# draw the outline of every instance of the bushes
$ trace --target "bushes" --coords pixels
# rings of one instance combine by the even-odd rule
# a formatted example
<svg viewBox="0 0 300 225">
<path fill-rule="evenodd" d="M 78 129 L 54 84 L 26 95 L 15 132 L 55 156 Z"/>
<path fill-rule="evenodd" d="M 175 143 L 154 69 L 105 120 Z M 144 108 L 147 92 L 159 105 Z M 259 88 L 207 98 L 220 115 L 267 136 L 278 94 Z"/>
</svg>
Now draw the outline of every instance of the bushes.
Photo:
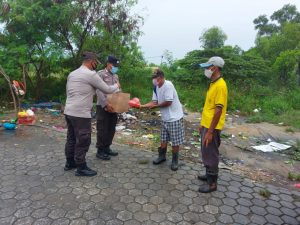
<svg viewBox="0 0 300 225">
<path fill-rule="evenodd" d="M 153 89 L 151 77 L 152 71 L 150 68 L 141 68 L 135 69 L 137 68 L 121 67 L 120 70 L 119 77 L 121 85 L 123 92 L 126 92 L 131 94 L 131 98 L 136 97 L 140 99 L 141 103 L 145 103 L 151 101 L 152 97 L 152 93 Z"/>
<path fill-rule="evenodd" d="M 275 123 L 283 122 L 284 124 L 293 126 L 300 129 L 300 87 L 295 85 L 291 86 L 280 86 L 271 80 L 267 80 L 264 84 L 260 84 L 257 80 L 249 77 L 242 80 L 236 80 L 228 79 L 227 74 L 223 74 L 228 86 L 228 112 L 234 112 L 239 109 L 240 114 L 249 117 L 248 122 L 260 122 L 265 121 Z M 174 69 L 166 66 L 162 66 L 167 79 L 172 81 L 178 93 L 180 100 L 185 107 L 192 111 L 197 111 L 201 112 L 204 104 L 207 89 L 210 81 L 203 75 L 203 70 L 198 69 L 190 70 L 178 67 Z M 138 66 L 134 66 L 123 64 L 120 68 L 119 76 L 122 90 L 131 94 L 131 97 L 138 97 L 144 103 L 151 101 L 153 88 L 151 79 L 152 69 L 148 67 Z M 64 102 L 66 97 L 65 92 L 67 73 L 48 76 L 45 80 L 45 89 L 42 96 L 42 100 L 47 101 L 51 100 Z M 29 93 L 34 91 L 28 82 Z M 261 111 L 257 113 L 252 111 L 259 107 Z M 28 94 L 26 100 L 31 96 Z M 1 92 L 6 91 L 0 89 Z"/>
</svg>

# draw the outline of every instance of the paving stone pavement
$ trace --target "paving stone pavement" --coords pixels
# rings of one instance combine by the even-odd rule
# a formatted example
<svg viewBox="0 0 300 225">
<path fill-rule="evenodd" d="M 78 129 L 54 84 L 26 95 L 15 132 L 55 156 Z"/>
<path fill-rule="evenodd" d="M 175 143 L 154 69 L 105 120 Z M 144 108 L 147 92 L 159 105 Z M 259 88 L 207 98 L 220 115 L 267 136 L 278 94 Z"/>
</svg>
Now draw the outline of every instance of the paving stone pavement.
<svg viewBox="0 0 300 225">
<path fill-rule="evenodd" d="M 203 170 L 200 165 L 185 162 L 177 172 L 173 172 L 169 168 L 168 162 L 158 166 L 151 165 L 153 153 L 134 149 L 128 146 L 114 146 L 119 152 L 119 156 L 115 157 L 110 161 L 101 161 L 96 158 L 94 144 L 91 145 L 87 158 L 88 165 L 98 171 L 98 175 L 91 178 L 73 176 L 75 171 L 65 172 L 63 168 L 65 162 L 64 155 L 64 135 L 47 131 L 36 127 L 22 127 L 16 132 L 8 133 L 0 130 L 0 224 L 29 225 L 122 225 L 159 225 L 185 225 L 194 224 L 198 225 L 213 224 L 279 224 L 300 225 L 300 192 L 295 190 L 291 191 L 283 188 L 257 183 L 227 171 L 221 171 L 218 190 L 210 194 L 201 194 L 196 191 L 201 182 L 197 180 L 196 175 Z M 259 191 L 264 187 L 272 192 L 271 196 L 267 199 L 259 195 Z"/>
</svg>

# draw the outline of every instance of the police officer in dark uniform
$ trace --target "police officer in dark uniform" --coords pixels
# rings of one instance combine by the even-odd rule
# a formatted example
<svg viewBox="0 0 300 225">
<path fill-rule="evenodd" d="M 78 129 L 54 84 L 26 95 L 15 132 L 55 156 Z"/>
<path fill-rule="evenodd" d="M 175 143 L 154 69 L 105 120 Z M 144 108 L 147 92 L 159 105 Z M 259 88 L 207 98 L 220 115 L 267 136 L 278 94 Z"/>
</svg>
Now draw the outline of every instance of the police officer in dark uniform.
<svg viewBox="0 0 300 225">
<path fill-rule="evenodd" d="M 96 153 L 97 158 L 104 160 L 110 160 L 110 156 L 117 156 L 118 152 L 112 150 L 110 147 L 115 134 L 115 130 L 117 122 L 117 113 L 115 113 L 113 108 L 107 101 L 107 95 L 102 91 L 98 90 L 96 91 L 97 97 L 96 115 L 97 123 L 97 141 L 96 145 L 97 149 L 97 155 Z M 108 85 L 113 85 L 120 82 L 117 74 L 119 65 L 119 61 L 116 57 L 112 56 L 108 56 L 105 69 L 97 72 L 98 74 L 104 82 Z"/>
</svg>

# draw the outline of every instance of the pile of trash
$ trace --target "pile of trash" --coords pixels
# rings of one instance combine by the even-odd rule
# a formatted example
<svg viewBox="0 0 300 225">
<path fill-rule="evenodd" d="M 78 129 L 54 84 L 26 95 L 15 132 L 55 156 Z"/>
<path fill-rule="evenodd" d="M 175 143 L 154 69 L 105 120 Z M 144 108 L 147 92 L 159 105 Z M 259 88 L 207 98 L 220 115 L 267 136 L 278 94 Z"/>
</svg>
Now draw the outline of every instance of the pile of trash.
<svg viewBox="0 0 300 225">
<path fill-rule="evenodd" d="M 6 120 L 2 120 L 0 124 L 0 127 L 2 127 L 6 130 L 14 130 L 17 128 L 17 124 L 33 125 L 36 121 L 36 117 L 34 112 L 30 109 L 29 109 L 25 111 L 20 111 L 18 114 L 16 119 Z"/>
<path fill-rule="evenodd" d="M 63 110 L 63 106 L 61 103 L 57 102 L 39 102 L 41 103 L 23 104 L 22 103 L 21 107 L 27 109 L 34 111 L 32 112 L 39 112 L 39 111 L 48 113 L 53 116 L 60 116 Z"/>
<path fill-rule="evenodd" d="M 118 115 L 118 121 L 119 121 L 116 127 L 116 131 L 118 132 L 122 132 L 123 135 L 131 135 L 131 134 L 133 130 L 127 128 L 129 125 L 134 124 L 138 121 L 137 116 L 136 116 L 134 111 L 130 110 L 126 113 L 126 112 L 119 114 Z"/>
<path fill-rule="evenodd" d="M 134 111 L 130 110 L 130 111 L 119 114 L 118 115 L 118 120 L 122 122 L 124 122 L 128 124 L 136 123 L 137 119 L 137 118 Z"/>
<path fill-rule="evenodd" d="M 36 117 L 34 112 L 30 109 L 27 109 L 29 110 L 19 112 L 18 115 L 18 124 L 32 125 L 33 124 L 36 122 Z"/>
<path fill-rule="evenodd" d="M 41 103 L 25 104 L 21 104 L 21 107 L 24 108 L 37 108 L 42 109 L 46 108 L 51 109 L 56 107 L 61 106 L 61 103 L 57 102 L 39 102 Z"/>
</svg>

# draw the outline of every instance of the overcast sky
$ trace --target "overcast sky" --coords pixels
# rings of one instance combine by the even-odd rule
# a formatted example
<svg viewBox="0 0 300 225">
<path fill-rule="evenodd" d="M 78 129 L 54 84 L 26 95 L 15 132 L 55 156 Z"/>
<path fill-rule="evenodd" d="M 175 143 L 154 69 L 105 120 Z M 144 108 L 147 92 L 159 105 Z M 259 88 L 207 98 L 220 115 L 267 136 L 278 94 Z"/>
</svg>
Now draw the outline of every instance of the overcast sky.
<svg viewBox="0 0 300 225">
<path fill-rule="evenodd" d="M 204 29 L 210 28 L 213 26 L 218 26 L 227 34 L 228 38 L 225 44 L 230 45 L 239 45 L 243 50 L 247 50 L 254 45 L 256 34 L 254 29 L 253 20 L 260 15 L 265 14 L 269 17 L 276 10 L 281 9 L 284 5 L 289 3 L 297 6 L 298 11 L 300 11 L 300 0 L 207 0 L 139 0 L 138 4 L 133 10 L 145 18 L 144 24 L 141 29 L 144 34 L 139 38 L 139 43 L 147 61 L 150 62 L 160 63 L 160 57 L 164 51 L 168 50 L 173 53 L 174 58 L 180 59 L 184 57 L 187 52 L 200 48 L 199 38 Z"/>
</svg>

